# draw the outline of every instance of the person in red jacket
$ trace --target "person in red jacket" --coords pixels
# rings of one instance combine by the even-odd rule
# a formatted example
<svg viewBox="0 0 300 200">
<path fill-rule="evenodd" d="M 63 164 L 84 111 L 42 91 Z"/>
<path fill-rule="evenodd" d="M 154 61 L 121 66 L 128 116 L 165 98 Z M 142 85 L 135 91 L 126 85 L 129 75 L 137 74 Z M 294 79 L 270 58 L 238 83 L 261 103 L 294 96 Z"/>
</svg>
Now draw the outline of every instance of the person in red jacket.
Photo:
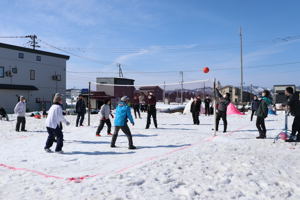
<svg viewBox="0 0 300 200">
<path fill-rule="evenodd" d="M 156 129 L 158 127 L 157 125 L 156 108 L 156 97 L 152 94 L 154 93 L 150 92 L 146 99 L 147 107 L 147 120 L 146 129 L 149 129 L 151 122 L 151 116 L 153 119 L 153 121 Z"/>
</svg>

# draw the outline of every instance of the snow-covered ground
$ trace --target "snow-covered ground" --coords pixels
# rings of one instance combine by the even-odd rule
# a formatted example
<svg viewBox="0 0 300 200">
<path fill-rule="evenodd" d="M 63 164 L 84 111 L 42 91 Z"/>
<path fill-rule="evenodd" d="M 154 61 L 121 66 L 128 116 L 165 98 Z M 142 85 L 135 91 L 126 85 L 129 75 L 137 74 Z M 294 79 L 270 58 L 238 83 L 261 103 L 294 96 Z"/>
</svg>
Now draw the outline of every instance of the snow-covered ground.
<svg viewBox="0 0 300 200">
<path fill-rule="evenodd" d="M 158 113 L 159 128 L 145 130 L 145 113 L 142 120 L 136 120 L 136 126 L 131 126 L 134 142 L 138 150 L 127 150 L 127 139 L 121 132 L 117 142 L 118 148 L 113 149 L 109 146 L 111 137 L 105 135 L 106 127 L 102 133 L 103 137 L 94 137 L 99 118 L 96 114 L 91 117 L 92 127 L 74 127 L 75 116 L 66 116 L 73 123 L 68 127 L 64 126 L 65 143 L 63 149 L 66 154 L 45 153 L 43 149 L 47 135 L 44 125 L 44 119 L 27 118 L 27 133 L 18 133 L 14 132 L 15 121 L 10 122 L 0 121 L 0 138 L 2 142 L 0 146 L 0 198 L 9 200 L 18 199 L 39 200 L 48 199 L 61 200 L 70 199 L 74 200 L 91 199 L 112 199 L 116 200 L 127 199 L 152 199 L 163 200 L 202 199 L 224 200 L 231 199 L 255 200 L 282 199 L 300 200 L 300 146 L 280 141 L 274 144 L 272 138 L 283 128 L 283 115 L 271 116 L 266 120 L 268 140 L 256 140 L 257 133 L 254 121 L 250 123 L 249 116 L 228 116 L 229 130 L 227 134 L 219 132 L 217 137 L 212 137 L 212 117 L 200 116 L 201 126 L 191 125 L 191 116 L 177 113 L 171 114 Z M 221 124 L 220 130 L 224 129 Z"/>
</svg>

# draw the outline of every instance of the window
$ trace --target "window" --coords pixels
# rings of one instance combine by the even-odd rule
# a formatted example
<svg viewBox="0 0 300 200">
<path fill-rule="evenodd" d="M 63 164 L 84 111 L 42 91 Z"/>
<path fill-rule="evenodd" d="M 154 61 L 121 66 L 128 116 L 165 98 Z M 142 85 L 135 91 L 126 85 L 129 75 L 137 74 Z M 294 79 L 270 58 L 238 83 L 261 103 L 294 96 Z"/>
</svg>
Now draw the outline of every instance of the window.
<svg viewBox="0 0 300 200">
<path fill-rule="evenodd" d="M 19 53 L 18 56 L 18 58 L 23 59 L 24 57 L 24 53 Z"/>
<path fill-rule="evenodd" d="M 35 80 L 35 70 L 30 70 L 30 80 Z"/>
<path fill-rule="evenodd" d="M 61 75 L 56 75 L 57 77 L 57 81 L 61 81 Z"/>
<path fill-rule="evenodd" d="M 41 56 L 36 56 L 36 61 L 41 61 Z"/>
<path fill-rule="evenodd" d="M 17 74 L 17 68 L 15 67 L 16 68 L 12 68 L 12 73 Z"/>
<path fill-rule="evenodd" d="M 4 78 L 4 67 L 0 67 L 0 78 Z"/>
</svg>

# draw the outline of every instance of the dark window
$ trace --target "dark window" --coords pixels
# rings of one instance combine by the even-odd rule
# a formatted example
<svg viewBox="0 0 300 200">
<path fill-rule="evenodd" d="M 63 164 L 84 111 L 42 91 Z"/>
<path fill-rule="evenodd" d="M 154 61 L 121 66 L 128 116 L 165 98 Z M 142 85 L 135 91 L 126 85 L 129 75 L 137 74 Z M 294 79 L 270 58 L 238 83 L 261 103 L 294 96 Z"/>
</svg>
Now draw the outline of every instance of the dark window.
<svg viewBox="0 0 300 200">
<path fill-rule="evenodd" d="M 12 73 L 17 74 L 17 68 L 12 68 Z"/>
<path fill-rule="evenodd" d="M 23 59 L 24 57 L 24 53 L 19 53 L 18 56 L 18 58 Z"/>
<path fill-rule="evenodd" d="M 35 80 L 35 70 L 30 70 L 30 80 Z"/>
<path fill-rule="evenodd" d="M 41 61 L 41 56 L 36 56 L 36 61 Z"/>
<path fill-rule="evenodd" d="M 0 69 L 0 78 L 4 78 L 4 67 L 1 66 Z"/>
</svg>

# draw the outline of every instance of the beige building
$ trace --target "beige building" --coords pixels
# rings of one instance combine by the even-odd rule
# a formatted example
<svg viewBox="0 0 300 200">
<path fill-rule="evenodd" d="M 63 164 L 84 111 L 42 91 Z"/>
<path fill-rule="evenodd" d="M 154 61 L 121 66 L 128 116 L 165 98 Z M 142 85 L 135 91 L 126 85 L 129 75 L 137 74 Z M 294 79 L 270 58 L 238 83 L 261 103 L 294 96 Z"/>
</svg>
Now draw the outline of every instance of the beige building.
<svg viewBox="0 0 300 200">
<path fill-rule="evenodd" d="M 223 96 L 225 93 L 229 93 L 231 97 L 231 102 L 236 103 L 238 103 L 240 98 L 240 88 L 239 88 L 232 86 L 226 86 L 220 89 L 220 92 Z M 251 102 L 251 99 L 252 101 L 254 95 L 248 92 L 244 91 L 243 92 L 243 102 Z"/>
</svg>

